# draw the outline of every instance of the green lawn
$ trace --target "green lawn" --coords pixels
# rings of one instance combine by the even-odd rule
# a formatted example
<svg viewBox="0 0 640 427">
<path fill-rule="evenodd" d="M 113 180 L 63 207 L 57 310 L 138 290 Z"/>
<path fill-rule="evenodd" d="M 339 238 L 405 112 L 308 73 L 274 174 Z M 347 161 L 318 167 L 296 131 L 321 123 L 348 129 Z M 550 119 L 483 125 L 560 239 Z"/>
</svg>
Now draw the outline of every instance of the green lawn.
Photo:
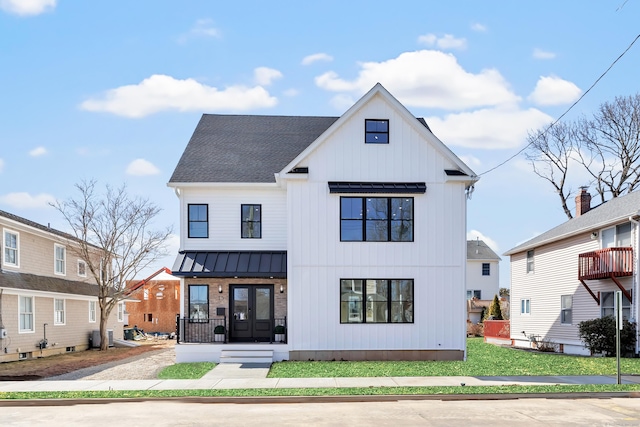
<svg viewBox="0 0 640 427">
<path fill-rule="evenodd" d="M 468 338 L 467 343 L 467 361 L 368 362 L 330 361 L 308 361 L 298 362 L 290 361 L 274 363 L 269 373 L 270 378 L 363 377 L 420 376 L 494 376 L 517 375 L 616 375 L 616 358 L 570 356 L 561 354 L 533 352 L 497 346 L 483 342 L 483 338 Z M 640 358 L 621 359 L 621 371 L 625 374 L 640 374 Z"/>
<path fill-rule="evenodd" d="M 214 368 L 216 364 L 212 362 L 195 362 L 193 363 L 181 363 L 168 366 L 164 368 L 159 372 L 158 377 L 160 379 L 198 379 Z"/>
</svg>

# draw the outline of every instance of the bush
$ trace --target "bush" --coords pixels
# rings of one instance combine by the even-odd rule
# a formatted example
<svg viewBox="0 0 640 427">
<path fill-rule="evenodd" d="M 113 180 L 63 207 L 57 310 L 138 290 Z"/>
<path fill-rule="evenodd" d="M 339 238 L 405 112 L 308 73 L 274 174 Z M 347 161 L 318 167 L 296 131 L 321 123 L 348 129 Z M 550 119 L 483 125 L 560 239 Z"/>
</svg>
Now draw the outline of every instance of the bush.
<svg viewBox="0 0 640 427">
<path fill-rule="evenodd" d="M 468 321 L 467 326 L 467 336 L 470 337 L 482 337 L 484 336 L 483 327 L 483 323 L 474 324 Z"/>
<path fill-rule="evenodd" d="M 216 325 L 214 329 L 214 334 L 224 334 L 225 332 L 225 327 L 222 325 Z"/>
<path fill-rule="evenodd" d="M 488 317 L 488 319 L 493 320 L 503 320 L 503 318 L 499 300 L 498 295 L 494 295 L 494 298 L 489 308 Z"/>
<path fill-rule="evenodd" d="M 608 357 L 616 355 L 616 330 L 615 319 L 612 315 L 607 317 L 593 319 L 585 321 L 579 323 L 579 335 L 592 354 L 603 354 Z M 633 355 L 635 351 L 636 338 L 635 333 L 635 323 L 624 320 L 623 328 L 620 332 L 621 340 L 621 356 L 629 355 Z"/>
</svg>

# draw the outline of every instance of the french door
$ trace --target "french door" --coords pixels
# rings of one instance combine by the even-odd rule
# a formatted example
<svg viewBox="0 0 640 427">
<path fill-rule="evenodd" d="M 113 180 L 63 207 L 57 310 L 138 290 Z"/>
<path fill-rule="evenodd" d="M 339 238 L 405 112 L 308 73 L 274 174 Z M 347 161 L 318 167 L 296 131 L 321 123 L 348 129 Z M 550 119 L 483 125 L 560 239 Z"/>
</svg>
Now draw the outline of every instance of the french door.
<svg viewBox="0 0 640 427">
<path fill-rule="evenodd" d="M 272 338 L 274 298 L 273 295 L 273 285 L 230 285 L 231 296 L 230 305 L 230 341 L 235 342 L 270 342 Z"/>
</svg>

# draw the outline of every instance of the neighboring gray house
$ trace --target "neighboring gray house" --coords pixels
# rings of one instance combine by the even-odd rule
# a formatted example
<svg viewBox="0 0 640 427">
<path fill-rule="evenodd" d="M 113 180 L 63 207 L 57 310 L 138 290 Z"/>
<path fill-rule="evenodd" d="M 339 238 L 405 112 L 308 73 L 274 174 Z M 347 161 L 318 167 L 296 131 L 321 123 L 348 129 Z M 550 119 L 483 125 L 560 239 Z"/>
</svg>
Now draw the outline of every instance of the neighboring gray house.
<svg viewBox="0 0 640 427">
<path fill-rule="evenodd" d="M 75 239 L 71 235 L 0 210 L 0 228 L 2 235 L 2 254 L 0 258 L 0 362 L 47 356 L 67 352 L 86 350 L 89 346 L 89 338 L 99 327 L 99 313 L 97 286 L 91 278 L 85 261 L 77 257 L 71 247 Z M 124 302 L 112 314 L 107 325 L 113 332 L 113 339 L 121 339 L 123 334 Z"/>
<path fill-rule="evenodd" d="M 579 338 L 578 325 L 581 321 L 612 315 L 614 311 L 614 291 L 623 291 L 623 316 L 635 322 L 638 318 L 638 305 L 635 299 L 638 294 L 638 268 L 640 191 L 612 199 L 592 208 L 590 195 L 584 187 L 576 198 L 576 213 L 574 218 L 506 252 L 511 262 L 511 338 L 515 346 L 529 347 L 541 339 L 555 344 L 558 352 L 588 355 L 589 351 Z"/>
<path fill-rule="evenodd" d="M 465 275 L 466 263 L 466 197 L 478 177 L 431 132 L 424 121 L 415 117 L 378 83 L 341 117 L 203 115 L 168 184 L 175 189 L 180 205 L 180 250 L 171 274 L 181 277 L 184 297 L 180 317 L 180 343 L 176 347 L 177 361 L 241 361 L 363 359 L 464 359 L 466 348 Z M 286 328 L 284 339 L 274 329 L 278 324 Z M 225 327 L 225 335 L 214 333 L 214 326 Z"/>
</svg>

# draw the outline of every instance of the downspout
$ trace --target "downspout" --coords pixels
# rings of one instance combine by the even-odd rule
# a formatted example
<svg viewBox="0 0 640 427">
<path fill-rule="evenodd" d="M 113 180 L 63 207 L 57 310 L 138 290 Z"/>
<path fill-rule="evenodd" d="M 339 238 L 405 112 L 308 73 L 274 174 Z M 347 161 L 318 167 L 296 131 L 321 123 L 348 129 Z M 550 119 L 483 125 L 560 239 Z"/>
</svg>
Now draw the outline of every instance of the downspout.
<svg viewBox="0 0 640 427">
<path fill-rule="evenodd" d="M 636 241 L 634 253 L 635 261 L 635 265 L 633 277 L 633 291 L 632 291 L 634 311 L 634 319 L 629 320 L 636 322 L 636 337 L 638 336 L 639 330 L 637 321 L 639 317 L 639 308 L 638 299 L 640 295 L 638 292 L 640 288 L 639 285 L 639 279 L 640 275 L 639 271 L 640 265 L 640 255 L 638 252 L 640 249 L 640 222 L 633 218 L 640 216 L 640 211 L 638 211 L 635 216 L 630 216 L 629 221 L 635 225 L 636 237 Z M 636 347 L 635 351 L 637 355 L 640 351 L 640 344 L 636 338 Z"/>
</svg>

